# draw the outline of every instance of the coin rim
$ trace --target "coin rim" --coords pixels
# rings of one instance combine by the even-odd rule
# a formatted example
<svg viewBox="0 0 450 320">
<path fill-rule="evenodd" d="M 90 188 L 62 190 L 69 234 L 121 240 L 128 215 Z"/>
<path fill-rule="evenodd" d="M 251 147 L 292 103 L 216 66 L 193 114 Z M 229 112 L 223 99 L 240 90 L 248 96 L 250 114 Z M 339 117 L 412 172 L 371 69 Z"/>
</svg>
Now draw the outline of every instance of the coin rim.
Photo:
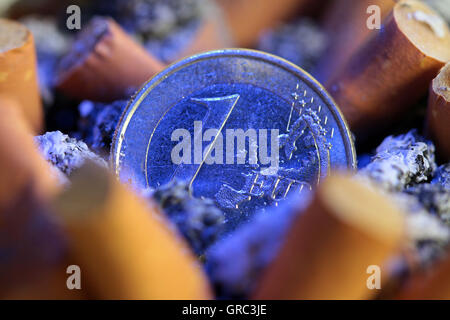
<svg viewBox="0 0 450 320">
<path fill-rule="evenodd" d="M 336 108 L 329 108 L 330 112 L 333 114 L 340 129 L 346 134 L 348 139 L 344 139 L 344 144 L 347 156 L 352 161 L 348 165 L 348 169 L 353 170 L 357 169 L 356 152 L 351 132 L 343 114 L 338 105 L 322 84 L 317 81 L 312 75 L 300 67 L 285 59 L 275 55 L 257 50 L 240 48 L 228 48 L 218 50 L 208 51 L 204 52 L 180 59 L 171 64 L 162 71 L 152 77 L 133 95 L 122 113 L 115 130 L 112 143 L 109 162 L 117 177 L 119 177 L 120 159 L 120 151 L 124 136 L 129 123 L 135 112 L 152 88 L 180 69 L 200 61 L 217 57 L 241 57 L 245 58 L 258 59 L 272 64 L 295 74 L 310 85 L 313 90 L 327 103 Z"/>
</svg>

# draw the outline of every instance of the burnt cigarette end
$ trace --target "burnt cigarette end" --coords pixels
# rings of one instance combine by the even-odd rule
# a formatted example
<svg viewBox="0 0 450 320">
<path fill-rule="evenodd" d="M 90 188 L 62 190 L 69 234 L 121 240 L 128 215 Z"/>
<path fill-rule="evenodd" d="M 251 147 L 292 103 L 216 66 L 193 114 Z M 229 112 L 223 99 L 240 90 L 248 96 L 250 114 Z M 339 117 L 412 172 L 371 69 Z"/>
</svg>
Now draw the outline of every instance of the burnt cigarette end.
<svg viewBox="0 0 450 320">
<path fill-rule="evenodd" d="M 420 1 L 406 0 L 396 4 L 378 34 L 368 39 L 355 53 L 345 66 L 339 71 L 334 79 L 327 86 L 342 110 L 353 132 L 361 139 L 369 138 L 378 133 L 382 132 L 399 120 L 421 98 L 425 96 L 431 81 L 450 58 L 450 30 L 437 13 Z"/>
<path fill-rule="evenodd" d="M 427 56 L 443 62 L 450 60 L 450 33 L 448 25 L 440 15 L 424 4 L 417 1 L 408 0 L 403 3 L 409 4 L 406 6 L 399 4 L 394 11 L 394 16 L 401 31 L 409 40 L 413 44 Z"/>
<path fill-rule="evenodd" d="M 56 78 L 56 87 L 67 95 L 82 100 L 89 100 L 101 102 L 111 102 L 115 100 L 127 98 L 154 75 L 163 69 L 163 64 L 151 55 L 116 23 L 110 18 L 97 17 L 92 19 L 79 35 L 71 50 L 61 61 Z"/>
<path fill-rule="evenodd" d="M 102 39 L 107 35 L 109 30 L 108 26 L 108 22 L 107 18 L 95 17 L 91 21 L 83 30 L 79 35 L 75 44 L 70 52 L 62 59 L 58 68 L 58 74 L 63 78 L 65 72 L 84 62 Z"/>
</svg>

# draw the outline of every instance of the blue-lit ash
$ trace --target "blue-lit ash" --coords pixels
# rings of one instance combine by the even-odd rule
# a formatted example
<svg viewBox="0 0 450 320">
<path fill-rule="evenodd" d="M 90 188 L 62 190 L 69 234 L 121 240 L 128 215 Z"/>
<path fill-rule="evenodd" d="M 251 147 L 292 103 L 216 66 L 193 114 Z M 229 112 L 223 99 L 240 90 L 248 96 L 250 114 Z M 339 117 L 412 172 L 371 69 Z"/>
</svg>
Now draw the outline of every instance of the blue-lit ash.
<svg viewBox="0 0 450 320">
<path fill-rule="evenodd" d="M 447 190 L 450 190 L 450 163 L 448 163 L 448 164 L 440 166 L 436 171 L 433 179 L 431 182 L 432 184 L 436 184 L 440 185 Z"/>
<path fill-rule="evenodd" d="M 80 115 L 79 123 L 78 124 L 80 137 L 96 152 L 106 158 L 109 156 L 112 141 L 116 127 L 124 110 L 128 103 L 126 100 L 118 100 L 109 104 L 101 103 L 95 103 L 91 101 L 83 101 L 78 107 Z"/>
<path fill-rule="evenodd" d="M 442 185 L 438 183 L 428 184 L 420 184 L 407 189 L 404 191 L 408 194 L 415 196 L 425 209 L 429 212 L 441 218 L 444 222 L 450 226 L 450 189 L 446 188 Z"/>
<path fill-rule="evenodd" d="M 443 166 L 436 169 L 435 156 L 435 149 L 434 144 L 419 135 L 413 130 L 403 135 L 387 137 L 376 150 L 376 154 L 372 157 L 371 162 L 359 171 L 358 175 L 367 179 L 382 189 L 408 214 L 406 218 L 407 224 L 407 230 L 411 252 L 415 255 L 420 266 L 425 268 L 431 265 L 438 259 L 443 256 L 450 241 L 450 188 L 448 188 L 449 176 L 449 165 Z"/>
<path fill-rule="evenodd" d="M 52 165 L 57 168 L 66 175 L 70 175 L 75 170 L 79 168 L 87 161 L 92 161 L 101 166 L 107 167 L 107 163 L 101 158 L 89 149 L 87 145 L 83 142 L 70 137 L 58 131 L 48 132 L 43 135 L 35 137 L 35 141 L 43 157 Z"/>
<path fill-rule="evenodd" d="M 370 163 L 359 172 L 366 175 L 387 190 L 392 191 L 399 191 L 403 190 L 407 187 L 419 183 L 429 181 L 433 174 L 436 168 L 435 157 L 435 147 L 431 142 L 419 136 L 415 130 L 413 130 L 403 135 L 395 136 L 390 136 L 385 139 L 376 150 L 376 154 L 372 158 Z"/>
<path fill-rule="evenodd" d="M 189 192 L 188 185 L 182 182 L 174 181 L 162 186 L 152 192 L 152 197 L 159 205 L 163 211 L 175 225 L 188 242 L 197 255 L 202 255 L 208 247 L 218 240 L 224 230 L 225 224 L 225 218 L 223 213 L 217 208 L 212 200 L 196 198 L 192 197 Z"/>
</svg>

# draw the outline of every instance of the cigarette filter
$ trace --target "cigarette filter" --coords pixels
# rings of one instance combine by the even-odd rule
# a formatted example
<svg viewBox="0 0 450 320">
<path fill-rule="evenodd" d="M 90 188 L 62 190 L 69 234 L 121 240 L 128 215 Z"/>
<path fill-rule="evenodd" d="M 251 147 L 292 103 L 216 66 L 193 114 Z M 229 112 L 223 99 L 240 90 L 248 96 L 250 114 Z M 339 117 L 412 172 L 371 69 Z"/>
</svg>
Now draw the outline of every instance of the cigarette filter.
<svg viewBox="0 0 450 320">
<path fill-rule="evenodd" d="M 205 299 L 211 297 L 209 286 L 200 266 L 187 246 L 155 207 L 151 207 L 128 190 L 101 168 L 92 165 L 88 165 L 73 175 L 71 188 L 55 201 L 55 208 L 63 222 L 69 239 L 75 264 L 79 265 L 85 277 L 89 291 L 96 297 L 102 299 Z"/>
</svg>

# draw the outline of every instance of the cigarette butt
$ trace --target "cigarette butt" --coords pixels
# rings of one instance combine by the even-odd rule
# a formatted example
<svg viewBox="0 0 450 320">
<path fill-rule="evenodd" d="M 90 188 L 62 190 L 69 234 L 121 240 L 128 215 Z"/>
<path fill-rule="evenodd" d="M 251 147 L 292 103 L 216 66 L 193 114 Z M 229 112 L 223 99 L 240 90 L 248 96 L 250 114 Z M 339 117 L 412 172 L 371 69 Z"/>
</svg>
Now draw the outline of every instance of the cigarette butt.
<svg viewBox="0 0 450 320">
<path fill-rule="evenodd" d="M 2 286 L 0 293 L 0 299 L 29 298 L 68 298 L 73 295 L 65 290 L 65 281 L 57 287 L 54 279 L 55 275 L 53 271 L 59 259 L 61 240 L 54 225 L 47 218 L 45 204 L 59 189 L 57 179 L 49 166 L 39 153 L 33 139 L 31 125 L 24 119 L 22 110 L 17 106 L 17 101 L 0 96 L 0 248 L 2 255 L 0 261 L 0 282 Z"/>
<path fill-rule="evenodd" d="M 29 124 L 22 115 L 23 113 L 14 100 L 8 100 L 8 98 L 0 97 L 0 201 L 0 211 L 4 208 L 9 206 L 12 201 L 22 197 L 23 190 L 30 184 L 33 186 L 33 194 L 43 199 L 49 198 L 57 192 L 59 188 L 57 177 L 53 172 L 49 165 L 40 154 L 34 142 L 31 128 Z"/>
<path fill-rule="evenodd" d="M 434 142 L 436 146 L 438 154 L 442 157 L 445 162 L 450 161 L 450 63 L 447 64 L 440 72 L 436 78 L 432 82 L 430 86 L 427 114 L 427 130 Z"/>
<path fill-rule="evenodd" d="M 426 94 L 430 82 L 450 57 L 450 30 L 442 18 L 423 3 L 415 0 L 399 1 L 384 22 L 384 27 L 360 47 L 341 70 L 337 72 L 335 78 L 327 84 L 327 88 L 341 108 L 352 130 L 360 138 L 366 138 L 384 129 L 395 121 L 419 99 Z"/>
<path fill-rule="evenodd" d="M 311 205 L 295 220 L 278 256 L 266 272 L 254 297 L 258 299 L 365 299 L 374 296 L 377 290 L 369 290 L 367 283 L 370 276 L 367 271 L 370 266 L 380 267 L 382 279 L 386 278 L 385 262 L 397 251 L 404 236 L 404 216 L 391 203 L 376 192 L 344 175 L 335 174 L 319 185 Z"/>
<path fill-rule="evenodd" d="M 433 266 L 433 270 L 424 271 L 415 273 L 409 280 L 405 286 L 399 292 L 395 299 L 418 300 L 450 300 L 450 252 L 447 252 L 447 256 L 444 260 L 439 262 L 437 265 Z"/>
<path fill-rule="evenodd" d="M 185 244 L 168 224 L 165 219 L 156 209 L 149 206 L 143 200 L 138 198 L 100 168 L 89 164 L 73 174 L 72 185 L 70 189 L 55 201 L 55 210 L 65 226 L 75 263 L 80 266 L 86 280 L 88 289 L 96 298 L 105 299 L 205 299 L 211 297 L 209 286 L 201 268 Z"/>
<path fill-rule="evenodd" d="M 37 80 L 37 66 L 35 49 L 33 37 L 30 31 L 23 25 L 13 21 L 4 19 L 0 19 L 0 94 L 14 99 L 18 102 L 17 107 L 21 108 L 34 133 L 39 133 L 43 127 L 43 110 Z"/>
<path fill-rule="evenodd" d="M 163 64 L 151 55 L 140 45 L 136 42 L 115 22 L 109 18 L 96 17 L 92 19 L 88 26 L 84 28 L 69 54 L 62 59 L 56 81 L 56 86 L 64 93 L 74 98 L 105 102 L 111 102 L 115 100 L 126 98 L 139 88 L 153 76 L 164 68 Z"/>
<path fill-rule="evenodd" d="M 320 59 L 315 74 L 318 80 L 326 84 L 344 64 L 348 61 L 351 56 L 371 34 L 377 31 L 368 27 L 368 21 L 370 17 L 368 10 L 373 8 L 373 6 L 378 6 L 380 13 L 380 23 L 384 19 L 395 5 L 395 0 L 341 0 L 339 1 L 334 1 L 327 11 L 323 20 L 325 32 L 329 35 L 330 43 L 326 51 Z"/>
<path fill-rule="evenodd" d="M 298 9 L 305 5 L 310 0 L 280 0 L 274 5 L 273 0 L 218 0 L 218 4 L 223 10 L 227 24 L 230 30 L 234 42 L 240 47 L 250 47 L 256 43 L 261 32 L 267 29 L 275 26 L 287 18 L 295 15 Z"/>
</svg>

